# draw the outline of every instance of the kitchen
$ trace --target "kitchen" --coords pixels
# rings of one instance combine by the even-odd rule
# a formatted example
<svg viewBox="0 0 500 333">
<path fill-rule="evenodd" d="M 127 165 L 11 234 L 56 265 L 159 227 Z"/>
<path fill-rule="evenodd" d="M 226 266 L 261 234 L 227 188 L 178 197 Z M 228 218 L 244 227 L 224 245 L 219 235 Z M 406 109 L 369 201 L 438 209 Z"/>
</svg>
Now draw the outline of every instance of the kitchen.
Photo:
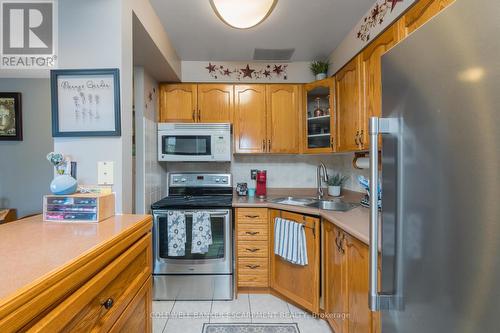
<svg viewBox="0 0 500 333">
<path fill-rule="evenodd" d="M 497 142 L 499 65 L 495 58 L 500 45 L 487 36 L 500 30 L 498 6 L 458 0 L 369 0 L 350 3 L 323 0 L 316 2 L 260 0 L 257 6 L 243 0 L 236 6 L 227 1 L 88 1 L 60 0 L 56 3 L 57 67 L 38 69 L 0 68 L 1 156 L 0 203 L 0 249 L 7 254 L 0 262 L 4 275 L 0 280 L 0 330 L 5 331 L 250 332 L 414 332 L 471 331 L 494 332 L 499 298 L 494 283 L 500 276 L 497 253 L 500 242 L 497 223 L 500 213 L 493 201 L 498 195 L 499 149 L 487 142 Z M 93 82 L 71 92 L 59 82 L 82 83 Z"/>
</svg>

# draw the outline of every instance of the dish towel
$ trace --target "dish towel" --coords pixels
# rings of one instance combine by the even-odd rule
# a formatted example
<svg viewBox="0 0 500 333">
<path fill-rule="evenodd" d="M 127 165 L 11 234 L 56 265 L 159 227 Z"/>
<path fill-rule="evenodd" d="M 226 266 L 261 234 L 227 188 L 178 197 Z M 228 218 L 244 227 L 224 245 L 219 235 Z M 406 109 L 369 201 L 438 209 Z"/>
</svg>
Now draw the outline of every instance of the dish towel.
<svg viewBox="0 0 500 333">
<path fill-rule="evenodd" d="M 201 211 L 193 212 L 192 242 L 191 249 L 191 253 L 198 253 L 202 254 L 207 253 L 210 245 L 212 245 L 212 236 L 210 216 L 208 212 Z"/>
<path fill-rule="evenodd" d="M 168 211 L 167 221 L 168 241 L 168 256 L 184 256 L 185 254 L 186 233 L 185 214 L 179 211 Z"/>
<path fill-rule="evenodd" d="M 286 260 L 294 264 L 304 266 L 308 264 L 307 253 L 307 247 L 304 226 L 300 223 L 280 218 L 275 218 L 274 233 L 274 253 Z"/>
</svg>

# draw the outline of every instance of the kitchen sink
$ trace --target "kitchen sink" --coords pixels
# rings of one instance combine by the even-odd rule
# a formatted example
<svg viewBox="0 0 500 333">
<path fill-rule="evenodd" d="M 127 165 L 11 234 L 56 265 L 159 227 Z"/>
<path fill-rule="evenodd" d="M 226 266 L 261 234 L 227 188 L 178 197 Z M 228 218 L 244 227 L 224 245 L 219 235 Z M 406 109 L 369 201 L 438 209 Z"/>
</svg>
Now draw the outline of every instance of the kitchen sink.
<svg viewBox="0 0 500 333">
<path fill-rule="evenodd" d="M 341 211 L 343 212 L 348 211 L 358 206 L 357 204 L 350 203 L 339 200 L 319 200 L 321 201 L 317 201 L 307 204 L 306 206 L 310 207 L 319 208 L 325 210 L 337 211 Z"/>
<path fill-rule="evenodd" d="M 279 198 L 268 200 L 271 202 L 275 203 L 288 205 L 303 206 L 307 206 L 316 202 L 317 202 L 317 199 L 304 197 L 281 197 L 283 198 Z"/>
</svg>

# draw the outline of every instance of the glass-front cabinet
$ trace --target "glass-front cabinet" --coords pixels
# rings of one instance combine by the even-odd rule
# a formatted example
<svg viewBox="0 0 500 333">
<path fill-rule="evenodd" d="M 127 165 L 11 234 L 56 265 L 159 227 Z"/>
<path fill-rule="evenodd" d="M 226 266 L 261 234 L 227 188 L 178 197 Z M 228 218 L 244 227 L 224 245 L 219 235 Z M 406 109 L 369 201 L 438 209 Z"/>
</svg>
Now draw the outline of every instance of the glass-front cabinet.
<svg viewBox="0 0 500 333">
<path fill-rule="evenodd" d="M 328 78 L 323 80 L 312 82 L 304 86 L 305 92 L 304 97 L 305 109 L 305 152 L 310 153 L 316 153 L 333 152 L 335 145 L 334 138 L 335 132 L 334 123 L 335 111 L 334 96 L 334 78 Z"/>
</svg>

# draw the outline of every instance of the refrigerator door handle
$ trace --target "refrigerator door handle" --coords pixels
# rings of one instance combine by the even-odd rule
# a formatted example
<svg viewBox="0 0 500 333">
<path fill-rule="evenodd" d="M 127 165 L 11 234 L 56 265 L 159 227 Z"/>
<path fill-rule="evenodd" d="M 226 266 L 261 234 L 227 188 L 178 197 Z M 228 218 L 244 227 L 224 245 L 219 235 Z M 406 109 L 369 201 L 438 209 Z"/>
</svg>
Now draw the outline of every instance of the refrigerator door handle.
<svg viewBox="0 0 500 333">
<path fill-rule="evenodd" d="M 378 167 L 379 163 L 378 158 L 378 135 L 383 134 L 395 134 L 399 133 L 399 121 L 395 118 L 385 118 L 371 117 L 370 120 L 370 206 L 370 227 L 369 260 L 369 307 L 371 311 L 380 311 L 398 309 L 403 309 L 402 297 L 397 287 L 395 293 L 378 292 L 379 281 L 378 272 L 378 252 L 380 239 L 379 234 L 380 231 L 378 205 L 378 189 L 379 178 Z"/>
</svg>

